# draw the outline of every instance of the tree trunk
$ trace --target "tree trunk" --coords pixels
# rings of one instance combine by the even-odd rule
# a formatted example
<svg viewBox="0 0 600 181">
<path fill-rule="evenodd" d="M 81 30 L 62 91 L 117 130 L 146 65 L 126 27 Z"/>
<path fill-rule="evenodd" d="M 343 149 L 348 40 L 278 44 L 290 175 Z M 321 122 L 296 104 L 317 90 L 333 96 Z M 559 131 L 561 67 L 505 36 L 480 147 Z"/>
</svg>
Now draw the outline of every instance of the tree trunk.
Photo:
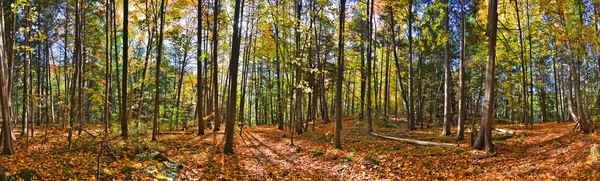
<svg viewBox="0 0 600 181">
<path fill-rule="evenodd" d="M 123 56 L 123 61 L 122 68 L 123 66 L 121 93 L 120 91 L 121 99 L 120 119 L 121 127 L 121 136 L 126 140 L 128 136 L 128 108 L 127 104 L 128 100 L 127 95 L 128 97 L 127 89 L 128 85 L 127 81 L 128 75 L 128 68 L 129 64 L 128 59 L 128 20 L 128 0 L 124 0 L 123 11 L 123 18 L 124 16 L 123 25 L 123 53 L 122 58 Z"/>
<path fill-rule="evenodd" d="M 489 36 L 486 70 L 485 81 L 484 106 L 480 130 L 479 134 L 473 146 L 474 149 L 483 150 L 484 148 L 486 152 L 494 152 L 494 147 L 492 143 L 492 129 L 494 108 L 495 74 L 496 39 L 497 33 L 497 23 L 498 19 L 497 8 L 497 0 L 489 0 L 488 3 L 487 36 Z"/>
<path fill-rule="evenodd" d="M 407 97 L 408 97 L 404 88 L 402 80 L 403 79 L 400 72 L 400 65 L 397 50 L 395 30 L 394 11 L 393 7 L 390 7 L 390 11 L 391 17 L 390 24 L 392 36 L 392 45 L 394 59 L 396 70 L 397 88 L 399 88 L 402 99 L 403 105 L 404 110 L 405 108 L 405 113 L 407 114 L 407 118 L 410 118 L 410 114 L 411 110 L 408 103 Z M 398 112 L 397 108 L 398 106 L 396 102 L 396 108 L 395 112 Z M 398 118 L 397 115 L 396 118 Z"/>
<path fill-rule="evenodd" d="M 414 130 L 415 128 L 414 122 L 413 101 L 413 85 L 412 87 L 413 81 L 413 72 L 412 68 L 413 60 L 413 52 L 412 31 L 412 24 L 413 20 L 412 16 L 413 16 L 412 10 L 413 0 L 408 0 L 408 32 L 409 50 L 408 55 L 409 53 L 408 75 L 408 86 L 407 90 L 408 90 L 407 94 L 408 104 L 407 118 L 408 130 Z"/>
<path fill-rule="evenodd" d="M 370 5 L 366 8 L 368 9 L 367 14 L 369 16 L 368 25 L 368 30 L 367 39 L 368 43 L 366 59 L 366 77 L 365 75 L 366 81 L 366 114 L 368 125 L 368 132 L 373 132 L 372 119 L 372 80 L 371 75 L 372 69 L 371 65 L 372 57 L 373 51 L 372 53 L 373 25 L 373 10 L 374 0 L 370 0 L 366 3 Z"/>
<path fill-rule="evenodd" d="M 460 42 L 460 52 L 459 75 L 459 94 L 458 115 L 458 119 L 457 140 L 464 140 L 464 125 L 466 120 L 465 97 L 466 97 L 465 92 L 466 87 L 465 82 L 465 76 L 466 57 L 465 59 L 466 53 L 466 44 L 465 40 L 466 36 L 466 29 L 465 0 L 461 0 L 461 11 Z"/>
<path fill-rule="evenodd" d="M 80 13 L 79 6 L 80 8 L 79 0 L 77 0 L 75 4 L 76 17 L 75 26 L 75 49 L 73 54 L 74 60 L 73 62 L 75 66 L 74 65 L 74 70 L 73 79 L 71 85 L 71 98 L 70 105 L 69 126 L 68 131 L 69 129 L 68 138 L 68 147 L 66 148 L 70 149 L 71 147 L 71 140 L 73 132 L 73 126 L 75 119 L 76 110 L 74 106 L 75 106 L 75 100 L 77 84 L 77 81 L 80 69 L 76 68 L 80 62 L 79 58 L 80 58 L 79 54 L 81 46 L 80 31 Z"/>
<path fill-rule="evenodd" d="M 197 50 L 196 54 L 197 60 L 197 88 L 196 92 L 197 96 L 196 105 L 196 114 L 197 114 L 196 118 L 198 122 L 198 135 L 204 135 L 205 124 L 204 122 L 203 105 L 204 101 L 203 100 L 204 97 L 203 92 L 203 81 L 202 76 L 203 78 L 202 61 L 202 32 L 203 28 L 202 23 L 202 13 L 203 7 L 202 0 L 198 1 L 197 20 Z"/>
<path fill-rule="evenodd" d="M 187 64 L 187 62 L 188 48 L 184 48 L 183 59 L 180 72 L 179 73 L 178 81 L 177 86 L 176 100 L 175 111 L 175 115 L 174 113 L 175 118 L 176 128 L 179 121 L 180 107 L 181 89 L 183 84 L 183 80 L 185 72 L 185 68 Z M 184 119 L 183 124 L 183 130 L 187 130 L 187 119 Z"/>
<path fill-rule="evenodd" d="M 449 35 L 450 27 L 450 22 L 449 18 L 450 10 L 450 4 L 449 0 L 447 0 L 447 5 L 445 15 L 446 26 L 445 29 L 445 33 L 448 37 L 445 48 L 444 55 L 445 56 L 444 61 L 444 115 L 443 130 L 442 135 L 447 136 L 451 135 L 451 131 L 452 121 L 453 117 L 451 109 L 451 95 L 450 91 L 451 87 L 451 82 L 450 54 L 449 56 L 450 50 L 450 33 Z"/>
<path fill-rule="evenodd" d="M 232 50 L 229 68 L 229 73 L 231 82 L 230 87 L 228 106 L 227 110 L 226 131 L 226 139 L 224 147 L 224 153 L 229 154 L 233 154 L 233 136 L 236 113 L 237 82 L 238 68 L 238 63 L 240 51 L 240 32 L 238 24 L 239 24 L 242 18 L 241 12 L 241 0 L 236 0 L 235 3 L 234 21 L 233 26 Z"/>
<path fill-rule="evenodd" d="M 300 88 L 302 80 L 302 67 L 301 69 L 302 61 L 300 43 L 300 30 L 300 26 L 302 7 L 302 0 L 295 0 L 296 16 L 297 21 L 296 23 L 295 30 L 294 35 L 295 33 L 295 57 L 297 62 L 296 69 L 296 81 L 295 96 L 296 126 L 295 124 L 297 134 L 302 134 L 303 132 L 302 125 L 303 127 L 302 106 L 302 102 L 304 101 L 302 92 L 304 88 Z"/>
<path fill-rule="evenodd" d="M 0 38 L 0 108 L 2 115 L 2 129 L 0 137 L 2 142 L 3 147 L 2 154 L 5 155 L 10 155 L 14 154 L 11 137 L 12 139 L 11 114 L 10 112 L 11 108 L 11 102 L 9 94 L 9 74 L 10 74 L 8 66 L 8 55 L 6 55 L 4 38 Z M 4 14 L 4 9 L 3 2 L 5 1 L 0 1 L 0 37 L 5 37 Z"/>
<path fill-rule="evenodd" d="M 335 107 L 336 111 L 335 118 L 335 132 L 334 145 L 336 149 L 342 149 L 341 140 L 342 118 L 342 86 L 343 82 L 344 60 L 344 36 L 343 36 L 345 20 L 345 6 L 346 0 L 340 0 L 340 4 L 339 25 L 340 23 L 338 34 L 339 39 L 338 46 L 338 62 L 336 76 L 336 86 Z"/>
<path fill-rule="evenodd" d="M 212 70 L 213 88 L 214 114 L 214 126 L 213 131 L 216 132 L 220 130 L 220 117 L 219 113 L 218 94 L 218 57 L 218 16 L 220 13 L 220 0 L 215 0 L 213 7 L 213 30 L 212 39 L 213 43 L 212 48 L 212 60 L 213 72 Z"/>
<path fill-rule="evenodd" d="M 514 1 L 515 5 L 515 10 L 517 18 L 519 35 L 519 46 L 520 50 L 519 53 L 521 62 L 522 80 L 522 85 L 523 93 L 522 91 L 523 104 L 521 105 L 523 109 L 523 115 L 522 119 L 526 129 L 528 128 L 530 119 L 528 116 L 529 113 L 528 104 L 527 82 L 527 71 L 526 62 L 524 56 L 524 51 L 523 38 L 521 24 L 519 12 L 520 12 L 517 0 Z"/>
<path fill-rule="evenodd" d="M 159 131 L 159 124 L 160 112 L 159 110 L 160 106 L 159 102 L 160 96 L 160 67 L 162 60 L 163 36 L 164 23 L 165 5 L 164 1 L 166 0 L 161 0 L 160 11 L 160 18 L 159 37 L 159 41 L 157 47 L 158 48 L 157 53 L 156 69 L 155 78 L 155 97 L 153 126 L 152 135 L 152 141 L 156 141 L 156 137 Z"/>
</svg>

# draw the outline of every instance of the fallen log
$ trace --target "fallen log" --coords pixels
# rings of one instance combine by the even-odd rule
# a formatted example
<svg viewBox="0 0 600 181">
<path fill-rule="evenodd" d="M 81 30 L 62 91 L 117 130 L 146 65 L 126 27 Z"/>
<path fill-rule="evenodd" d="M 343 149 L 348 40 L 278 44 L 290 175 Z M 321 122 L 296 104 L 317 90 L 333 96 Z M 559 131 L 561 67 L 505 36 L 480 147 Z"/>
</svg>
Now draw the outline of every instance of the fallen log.
<svg viewBox="0 0 600 181">
<path fill-rule="evenodd" d="M 494 130 L 502 133 L 506 135 L 510 135 L 519 136 L 520 134 L 514 131 L 506 129 L 497 128 L 493 128 Z"/>
<path fill-rule="evenodd" d="M 196 132 L 160 132 L 155 134 L 166 135 L 176 135 L 183 134 L 190 135 L 188 134 L 193 134 Z"/>
<path fill-rule="evenodd" d="M 385 136 L 374 133 L 369 133 L 372 135 L 383 138 L 393 140 L 402 141 L 414 144 L 425 146 L 436 146 L 448 148 L 452 148 L 457 147 L 457 145 L 448 143 L 440 143 L 425 141 L 410 139 L 400 138 Z"/>
</svg>

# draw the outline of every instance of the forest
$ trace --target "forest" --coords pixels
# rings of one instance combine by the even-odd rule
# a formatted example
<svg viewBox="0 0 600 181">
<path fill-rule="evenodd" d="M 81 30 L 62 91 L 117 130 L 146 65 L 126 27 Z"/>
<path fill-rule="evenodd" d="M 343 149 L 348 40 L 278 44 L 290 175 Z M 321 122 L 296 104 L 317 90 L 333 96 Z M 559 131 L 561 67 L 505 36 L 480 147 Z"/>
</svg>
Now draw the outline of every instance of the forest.
<svg viewBox="0 0 600 181">
<path fill-rule="evenodd" d="M 0 134 L 0 181 L 9 180 L 594 180 L 600 178 L 600 134 L 594 131 L 600 127 L 600 0 L 124 0 L 0 0 L 0 111 L 2 124 Z"/>
</svg>

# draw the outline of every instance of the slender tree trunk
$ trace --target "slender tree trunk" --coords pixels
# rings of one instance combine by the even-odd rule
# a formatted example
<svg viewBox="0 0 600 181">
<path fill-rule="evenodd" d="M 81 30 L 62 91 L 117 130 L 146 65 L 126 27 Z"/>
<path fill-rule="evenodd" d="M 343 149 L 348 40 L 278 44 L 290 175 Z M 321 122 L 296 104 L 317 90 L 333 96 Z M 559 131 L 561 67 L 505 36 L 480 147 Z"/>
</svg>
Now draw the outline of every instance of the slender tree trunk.
<svg viewBox="0 0 600 181">
<path fill-rule="evenodd" d="M 523 108 L 523 123 L 525 124 L 525 128 L 527 129 L 529 125 L 529 120 L 528 113 L 529 115 L 528 104 L 527 82 L 527 71 L 526 62 L 524 56 L 524 51 L 523 38 L 521 25 L 520 16 L 519 14 L 520 10 L 518 4 L 519 4 L 517 0 L 514 0 L 515 6 L 515 10 L 517 18 L 518 25 L 520 50 L 519 53 L 521 62 L 522 80 L 522 87 L 523 91 L 522 94 L 523 100 L 523 104 L 521 105 Z"/>
<path fill-rule="evenodd" d="M 340 0 L 340 5 L 339 3 L 340 8 L 339 23 L 340 24 L 338 34 L 339 38 L 338 43 L 338 62 L 336 76 L 336 86 L 335 107 L 336 111 L 335 118 L 335 133 L 334 144 L 336 149 L 342 149 L 341 141 L 342 119 L 342 86 L 343 82 L 344 60 L 344 35 L 343 37 L 345 18 L 345 8 L 346 0 Z"/>
<path fill-rule="evenodd" d="M 534 117 L 534 109 L 533 105 L 534 99 L 534 93 L 533 86 L 534 88 L 533 81 L 533 68 L 534 64 L 532 52 L 532 45 L 533 43 L 532 38 L 532 34 L 529 13 L 529 5 L 528 0 L 525 1 L 526 5 L 526 9 L 525 12 L 527 20 L 527 25 L 529 48 L 529 64 L 530 62 L 529 69 L 529 99 L 530 97 L 529 104 L 529 119 L 528 123 L 533 129 Z M 544 113 L 545 115 L 545 111 L 544 109 Z"/>
<path fill-rule="evenodd" d="M 153 124 L 152 137 L 152 141 L 156 141 L 156 138 L 159 131 L 159 124 L 160 110 L 159 112 L 160 104 L 160 67 L 162 60 L 163 39 L 164 35 L 163 34 L 164 24 L 165 4 L 165 0 L 161 0 L 160 11 L 160 18 L 159 37 L 159 41 L 157 47 L 157 59 L 156 63 L 155 84 L 155 90 L 154 115 Z"/>
<path fill-rule="evenodd" d="M 464 140 L 464 126 L 466 119 L 465 91 L 466 87 L 465 81 L 466 53 L 466 29 L 465 0 L 461 0 L 461 11 L 460 42 L 460 52 L 459 75 L 459 93 L 458 116 L 458 121 L 457 140 Z"/>
<path fill-rule="evenodd" d="M 218 38 L 218 16 L 220 12 L 220 0 L 215 0 L 213 7 L 213 30 L 212 39 L 213 43 L 212 48 L 212 62 L 213 70 L 212 72 L 213 86 L 214 116 L 214 126 L 213 131 L 216 132 L 220 130 L 220 117 L 219 113 L 218 94 Z"/>
<path fill-rule="evenodd" d="M 392 45 L 394 59 L 396 70 L 397 88 L 399 88 L 402 99 L 403 107 L 404 108 L 408 118 L 410 118 L 411 111 L 408 100 L 407 101 L 408 97 L 404 88 L 402 80 L 402 76 L 400 72 L 400 66 L 399 59 L 397 51 L 395 28 L 394 14 L 394 10 L 393 7 L 390 7 L 390 14 L 393 16 L 390 16 L 391 20 L 390 23 L 391 27 L 392 39 Z M 398 106 L 396 102 L 396 107 L 395 111 L 398 112 L 397 108 Z M 396 119 L 398 118 L 396 115 Z M 411 0 L 409 0 L 410 3 Z"/>
<path fill-rule="evenodd" d="M 553 58 L 552 59 L 552 64 L 554 81 L 553 85 L 554 83 L 555 102 L 556 106 L 555 105 L 556 111 L 556 119 L 559 124 L 563 119 L 562 113 L 560 106 L 560 100 L 561 102 L 559 95 L 558 81 L 559 81 L 558 79 L 556 67 L 556 58 L 558 58 L 556 53 L 554 53 L 555 57 Z M 553 50 L 556 51 L 558 50 Z M 555 47 L 556 49 L 556 46 Z"/>
<path fill-rule="evenodd" d="M 387 114 L 389 114 L 389 98 L 390 94 L 389 77 L 390 64 L 389 66 L 390 60 L 390 55 L 389 50 L 384 54 L 386 54 L 385 67 L 385 83 L 384 90 L 385 88 L 384 96 L 384 100 L 383 113 L 387 118 Z"/>
<path fill-rule="evenodd" d="M 203 92 L 204 84 L 202 77 L 203 73 L 202 50 L 202 29 L 203 31 L 202 20 L 203 0 L 198 0 L 197 21 L 197 55 L 196 53 L 197 61 L 197 88 L 196 92 L 197 96 L 196 105 L 196 111 L 198 123 L 198 135 L 204 135 L 205 126 L 203 110 L 204 96 Z"/>
<path fill-rule="evenodd" d="M 295 34 L 295 57 L 298 62 L 296 66 L 296 81 L 295 96 L 296 126 L 295 124 L 297 134 L 303 134 L 303 129 L 302 102 L 304 101 L 302 92 L 304 88 L 300 88 L 302 80 L 302 61 L 300 43 L 300 31 L 300 26 L 302 7 L 302 0 L 295 0 L 295 10 L 297 22 L 296 22 L 294 34 Z"/>
<path fill-rule="evenodd" d="M 108 124 L 111 120 L 110 110 L 109 103 L 110 85 L 111 83 L 110 81 L 111 67 L 112 64 L 110 58 L 110 46 L 111 48 L 110 41 L 110 35 L 109 29 L 110 25 L 109 7 L 110 5 L 108 0 L 106 0 L 105 3 L 106 15 L 105 13 L 106 19 L 106 20 L 104 24 L 105 28 L 106 37 L 106 45 L 105 43 L 106 54 L 105 77 L 106 83 L 105 81 L 104 101 L 103 99 L 104 106 L 103 110 L 104 122 L 104 133 L 107 134 L 109 129 Z M 57 89 L 60 90 L 60 87 Z"/>
<path fill-rule="evenodd" d="M 128 97 L 127 89 L 128 85 L 127 81 L 128 77 L 128 68 L 129 64 L 128 59 L 128 43 L 129 45 L 128 38 L 128 0 L 124 0 L 123 11 L 124 20 L 123 21 L 123 53 L 122 58 L 123 56 L 123 61 L 122 68 L 123 66 L 121 93 L 120 91 L 121 99 L 120 121 L 121 125 L 121 136 L 126 140 L 128 136 L 128 108 L 127 104 L 128 100 L 127 95 Z"/>
<path fill-rule="evenodd" d="M 185 68 L 187 64 L 187 62 L 188 48 L 184 48 L 183 59 L 181 67 L 179 74 L 177 86 L 176 100 L 175 111 L 175 116 L 176 128 L 179 121 L 180 107 L 181 89 L 183 84 L 183 80 L 185 72 Z M 183 130 L 187 130 L 187 119 L 184 119 L 183 124 Z"/>
<path fill-rule="evenodd" d="M 30 39 L 31 34 L 28 29 L 24 34 L 25 38 L 24 42 L 27 49 L 24 50 L 24 61 L 23 90 L 23 95 L 22 120 L 23 118 L 22 125 L 22 135 L 28 136 L 28 128 L 29 128 L 28 124 L 30 121 L 30 102 L 29 98 L 31 95 L 31 89 L 33 89 L 28 86 L 32 86 L 31 77 L 31 50 L 27 48 L 31 48 Z M 29 15 L 30 13 L 30 5 L 26 5 L 25 10 L 26 20 L 25 25 L 27 28 L 31 28 L 31 24 Z M 28 143 L 28 137 L 26 137 L 27 141 Z"/>
<path fill-rule="evenodd" d="M 371 74 L 372 68 L 371 70 L 372 53 L 373 25 L 373 10 L 374 0 L 369 0 L 368 2 L 369 6 L 367 7 L 368 11 L 369 20 L 368 21 L 368 30 L 367 39 L 368 43 L 366 59 L 367 59 L 366 64 L 366 89 L 366 114 L 368 125 L 368 132 L 373 132 L 372 119 L 372 95 L 371 91 L 372 89 Z"/>
<path fill-rule="evenodd" d="M 144 106 L 143 107 L 144 100 L 145 86 L 148 64 L 149 60 L 153 47 L 154 34 L 156 30 L 157 21 L 158 17 L 157 18 L 155 13 L 153 19 L 153 25 L 155 26 L 148 26 L 151 27 L 155 27 L 153 28 L 148 28 L 148 32 L 149 36 L 147 42 L 146 55 L 145 53 L 144 66 L 142 72 L 141 84 L 139 94 L 136 118 L 137 121 L 136 126 L 138 128 L 141 117 L 141 112 Z M 151 0 L 149 0 L 150 4 L 154 4 L 155 3 Z M 149 15 L 146 15 L 146 18 L 150 18 Z M 201 41 L 201 39 L 198 39 L 198 42 L 202 42 Z M 148 8 L 148 4 L 146 4 L 147 10 Z M 201 17 L 200 16 L 199 21 L 201 21 Z M 198 29 L 199 33 L 201 28 Z M 199 1 L 199 4 L 201 4 L 201 1 Z M 200 46 L 200 43 L 199 44 L 198 46 Z"/>
<path fill-rule="evenodd" d="M 75 51 L 73 54 L 74 61 L 73 62 L 75 71 L 74 71 L 72 84 L 70 84 L 71 88 L 71 97 L 69 121 L 68 145 L 68 149 L 72 148 L 71 147 L 71 142 L 73 131 L 73 126 L 74 126 L 76 110 L 74 106 L 75 106 L 75 100 L 76 95 L 77 81 L 79 73 L 79 69 L 77 68 L 76 68 L 80 62 L 79 58 L 80 58 L 79 54 L 81 46 L 80 31 L 80 8 L 79 10 L 80 6 L 79 0 L 77 0 L 75 4 L 76 17 L 75 26 Z"/>
<path fill-rule="evenodd" d="M 444 65 L 444 123 L 442 135 L 447 136 L 451 135 L 451 131 L 452 121 L 453 117 L 451 109 L 451 95 L 450 91 L 451 87 L 451 82 L 450 54 L 450 37 L 447 38 L 444 54 L 445 58 Z M 450 22 L 449 18 L 450 10 L 450 4 L 449 0 L 447 0 L 447 5 L 445 15 L 446 26 L 445 29 L 445 35 L 450 36 L 449 32 L 450 30 Z"/>
<path fill-rule="evenodd" d="M 414 122 L 413 101 L 413 72 L 412 68 L 413 60 L 413 52 L 412 31 L 412 27 L 413 17 L 412 19 L 413 14 L 412 10 L 413 0 L 408 0 L 408 31 L 409 51 L 408 78 L 408 96 L 407 94 L 408 103 L 407 107 L 408 107 L 407 115 L 408 115 L 407 119 L 408 125 L 408 130 L 414 130 L 415 128 Z"/>
</svg>

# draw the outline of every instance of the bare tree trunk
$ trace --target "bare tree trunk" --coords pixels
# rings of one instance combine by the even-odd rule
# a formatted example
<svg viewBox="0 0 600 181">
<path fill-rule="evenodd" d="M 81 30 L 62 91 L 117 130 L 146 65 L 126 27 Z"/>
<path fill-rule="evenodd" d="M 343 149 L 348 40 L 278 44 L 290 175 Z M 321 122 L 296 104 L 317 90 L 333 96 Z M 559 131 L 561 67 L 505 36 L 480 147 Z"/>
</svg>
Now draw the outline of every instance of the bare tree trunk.
<svg viewBox="0 0 600 181">
<path fill-rule="evenodd" d="M 449 56 L 450 50 L 450 37 L 447 38 L 445 49 L 444 54 L 445 54 L 444 69 L 444 123 L 442 135 L 447 136 L 451 135 L 451 131 L 452 121 L 453 117 L 451 109 L 451 95 L 450 91 L 451 87 L 451 80 L 450 55 Z M 449 0 L 447 0 L 447 4 L 445 16 L 446 25 L 445 30 L 445 35 L 450 36 L 449 31 L 450 27 L 449 22 L 450 4 Z"/>
<path fill-rule="evenodd" d="M 413 0 L 408 0 L 408 11 L 409 9 L 408 16 L 408 34 L 409 48 L 409 52 L 408 79 L 408 89 L 407 87 L 408 93 L 407 91 L 408 106 L 407 104 L 408 109 L 407 114 L 408 130 L 414 130 L 415 128 L 414 122 L 413 101 L 413 72 L 412 68 L 413 60 L 413 53 L 412 32 L 412 21 L 413 23 L 412 17 L 413 15 L 412 10 Z"/>
<path fill-rule="evenodd" d="M 180 72 L 179 71 L 179 76 L 177 86 L 176 100 L 175 111 L 175 115 L 174 113 L 176 125 L 175 127 L 177 127 L 179 120 L 180 108 L 181 88 L 183 84 L 183 80 L 185 72 L 185 68 L 187 64 L 187 62 L 188 48 L 184 48 L 183 59 Z M 183 130 L 187 130 L 187 119 L 184 119 L 183 124 Z"/>
<path fill-rule="evenodd" d="M 238 26 L 242 18 L 241 7 L 241 0 L 236 0 L 235 3 L 234 21 L 233 26 L 232 50 L 229 68 L 229 73 L 231 82 L 230 87 L 228 106 L 227 110 L 226 131 L 226 139 L 224 147 L 224 153 L 229 154 L 234 154 L 233 147 L 234 131 L 234 127 L 236 115 L 236 108 L 237 86 L 238 64 L 240 49 L 240 27 Z"/>
<path fill-rule="evenodd" d="M 104 106 L 103 110 L 104 116 L 104 133 L 107 134 L 109 129 L 108 125 L 111 120 L 110 110 L 109 103 L 110 85 L 111 83 L 110 79 L 111 75 L 111 68 L 112 64 L 111 60 L 111 56 L 109 55 L 111 51 L 110 46 L 111 48 L 110 41 L 111 43 L 110 36 L 110 21 L 111 17 L 109 14 L 109 7 L 110 5 L 108 0 L 106 0 L 105 5 L 106 12 L 105 17 L 106 15 L 106 20 L 104 26 L 105 26 L 106 40 L 106 46 L 105 44 L 106 53 L 105 77 L 106 83 L 105 81 L 104 101 L 103 99 Z M 57 89 L 60 90 L 60 87 Z"/>
<path fill-rule="evenodd" d="M 560 102 L 563 100 L 561 100 L 559 95 L 560 93 L 560 89 L 558 88 L 558 84 L 559 80 L 558 79 L 556 66 L 556 62 L 555 58 L 552 59 L 553 75 L 554 79 L 555 105 L 556 103 L 555 109 L 556 107 L 557 122 L 559 123 L 564 120 L 563 119 L 562 108 L 560 108 Z M 558 57 L 556 53 L 555 53 L 554 54 L 557 59 Z M 558 51 L 557 50 L 556 51 L 556 45 L 555 48 L 554 52 Z"/>
<path fill-rule="evenodd" d="M 5 155 L 10 155 L 14 154 L 12 143 L 12 129 L 10 119 L 11 121 L 11 112 L 10 114 L 11 107 L 11 103 L 9 91 L 9 74 L 8 61 L 5 49 L 5 42 L 3 37 L 5 37 L 4 14 L 4 9 L 3 2 L 5 1 L 0 1 L 0 108 L 2 115 L 2 129 L 0 137 L 2 142 L 3 147 L 2 154 Z"/>
<path fill-rule="evenodd" d="M 123 66 L 121 93 L 120 91 L 121 99 L 121 107 L 120 111 L 121 135 L 126 140 L 128 136 L 128 111 L 129 109 L 127 105 L 128 100 L 127 95 L 128 97 L 127 89 L 128 85 L 127 81 L 128 77 L 128 68 L 129 64 L 128 59 L 128 43 L 129 45 L 128 38 L 128 0 L 124 0 L 123 11 L 124 20 L 123 23 L 123 53 L 122 58 L 123 56 L 122 68 Z"/>
<path fill-rule="evenodd" d="M 203 77 L 202 48 L 202 29 L 203 31 L 202 21 L 203 7 L 202 0 L 198 1 L 197 20 L 197 50 L 196 54 L 197 60 L 197 88 L 196 92 L 197 96 L 196 105 L 196 111 L 198 123 L 198 135 L 204 135 L 205 126 L 203 110 L 204 96 L 203 92 L 204 84 L 202 77 Z"/>
<path fill-rule="evenodd" d="M 396 85 L 400 90 L 401 98 L 402 96 L 403 107 L 408 118 L 411 111 L 408 103 L 408 97 L 404 88 L 402 80 L 403 79 L 400 72 L 400 66 L 399 59 L 397 51 L 395 28 L 394 14 L 394 10 L 393 7 L 390 7 L 390 14 L 391 14 L 390 18 L 391 18 L 390 22 L 392 37 L 392 45 L 394 59 L 396 70 L 396 77 L 397 81 Z M 396 107 L 395 112 L 397 113 L 398 112 L 397 108 L 398 106 L 396 102 Z M 397 115 L 396 118 L 398 118 Z"/>
<path fill-rule="evenodd" d="M 368 30 L 367 39 L 368 43 L 366 59 L 366 85 L 366 110 L 366 114 L 368 125 L 368 132 L 373 132 L 372 119 L 372 91 L 371 93 L 372 87 L 372 79 L 371 75 L 372 69 L 371 65 L 372 57 L 373 51 L 372 53 L 373 25 L 373 10 L 374 0 L 370 0 L 366 3 L 371 5 L 367 6 L 367 10 L 368 9 L 367 13 L 368 17 Z"/>
<path fill-rule="evenodd" d="M 464 140 L 464 126 L 466 119 L 465 91 L 466 87 L 465 82 L 465 76 L 466 57 L 465 59 L 466 53 L 466 44 L 465 40 L 466 36 L 466 29 L 465 0 L 461 0 L 461 16 L 460 39 L 460 52 L 459 75 L 459 94 L 458 117 L 458 121 L 457 140 Z"/>
<path fill-rule="evenodd" d="M 153 38 L 156 31 L 156 26 L 158 18 L 155 13 L 152 21 L 154 25 L 155 26 L 148 26 L 151 27 L 155 27 L 153 28 L 148 28 L 148 34 L 149 34 L 146 47 L 146 50 L 144 62 L 144 66 L 142 72 L 141 85 L 139 90 L 139 94 L 136 118 L 137 122 L 136 124 L 136 128 L 139 127 L 139 123 L 141 120 L 141 112 L 143 108 L 145 88 L 146 77 L 147 73 L 148 63 L 153 47 L 153 42 L 154 38 Z M 147 10 L 148 8 L 148 2 L 150 2 L 150 4 L 154 4 L 153 0 L 147 1 L 146 8 Z M 198 39 L 198 46 L 200 46 L 201 39 Z M 146 18 L 151 18 L 149 17 L 151 16 L 146 13 Z M 202 28 L 199 28 L 198 32 L 200 32 Z M 201 18 L 199 18 L 200 23 L 201 22 Z M 201 56 L 198 56 L 199 60 Z M 201 4 L 201 1 L 198 2 Z M 197 75 L 200 75 L 200 71 L 199 74 Z"/>
<path fill-rule="evenodd" d="M 213 30 L 212 39 L 213 43 L 212 48 L 212 63 L 213 69 L 212 73 L 213 85 L 214 117 L 214 126 L 213 131 L 215 131 L 216 132 L 220 130 L 220 117 L 219 113 L 218 94 L 218 61 L 217 63 L 218 57 L 218 14 L 220 14 L 220 0 L 216 0 L 214 1 L 213 10 Z"/>
<path fill-rule="evenodd" d="M 493 114 L 494 110 L 495 72 L 496 41 L 497 31 L 497 23 L 498 19 L 497 8 L 497 0 L 488 0 L 488 8 L 487 33 L 489 37 L 488 50 L 488 59 L 486 64 L 486 68 L 484 102 L 484 106 L 480 130 L 479 134 L 473 146 L 474 149 L 482 150 L 483 149 L 488 152 L 494 152 L 494 147 L 492 143 L 492 134 Z"/>
<path fill-rule="evenodd" d="M 156 137 L 159 132 L 159 122 L 160 112 L 159 110 L 160 106 L 159 102 L 160 96 L 160 67 L 162 60 L 163 37 L 164 21 L 165 5 L 164 1 L 166 0 L 161 0 L 160 11 L 160 18 L 159 37 L 159 41 L 157 47 L 157 60 L 156 64 L 155 83 L 154 117 L 153 122 L 152 137 L 152 141 L 156 141 Z"/>
<path fill-rule="evenodd" d="M 522 80 L 522 85 L 523 93 L 522 91 L 523 100 L 523 104 L 521 105 L 523 109 L 523 115 L 522 119 L 526 129 L 528 128 L 530 119 L 528 115 L 529 113 L 528 104 L 527 81 L 527 72 L 526 61 L 524 57 L 524 51 L 523 38 L 521 25 L 520 16 L 519 14 L 520 10 L 518 4 L 519 4 L 517 0 L 514 0 L 515 6 L 515 10 L 517 17 L 519 36 L 520 51 L 519 52 L 521 62 Z"/>
<path fill-rule="evenodd" d="M 342 86 L 343 82 L 344 60 L 344 38 L 343 34 L 344 30 L 345 14 L 345 8 L 346 0 L 341 0 L 339 6 L 340 6 L 339 25 L 340 23 L 338 35 L 339 36 L 338 49 L 338 62 L 336 76 L 336 86 L 335 107 L 336 111 L 335 118 L 335 128 L 334 132 L 335 132 L 334 144 L 336 149 L 342 149 L 341 140 L 342 118 Z"/>
<path fill-rule="evenodd" d="M 302 65 L 301 61 L 302 57 L 301 58 L 300 37 L 300 26 L 302 7 L 302 0 L 295 0 L 295 10 L 297 22 L 296 23 L 295 30 L 294 35 L 295 33 L 295 57 L 298 62 L 296 66 L 296 79 L 295 98 L 294 96 L 295 101 L 296 121 L 296 126 L 295 124 L 297 134 L 303 134 L 302 124 L 303 126 L 302 107 L 302 102 L 304 101 L 302 91 L 304 90 L 300 87 L 302 80 L 302 70 L 301 65 Z"/>
<path fill-rule="evenodd" d="M 80 12 L 79 8 L 80 8 L 79 0 L 77 0 L 75 6 L 76 6 L 75 10 L 76 12 L 75 33 L 75 51 L 73 54 L 74 60 L 73 62 L 75 66 L 74 67 L 75 70 L 73 76 L 73 80 L 71 84 L 71 101 L 70 105 L 71 109 L 70 108 L 69 122 L 68 145 L 68 149 L 72 148 L 71 147 L 71 142 L 73 131 L 73 126 L 75 119 L 75 112 L 76 114 L 75 103 L 76 91 L 78 78 L 79 73 L 80 73 L 78 68 L 76 68 L 80 62 L 79 58 L 80 58 L 79 54 L 80 54 L 81 43 L 80 32 Z"/>
</svg>

